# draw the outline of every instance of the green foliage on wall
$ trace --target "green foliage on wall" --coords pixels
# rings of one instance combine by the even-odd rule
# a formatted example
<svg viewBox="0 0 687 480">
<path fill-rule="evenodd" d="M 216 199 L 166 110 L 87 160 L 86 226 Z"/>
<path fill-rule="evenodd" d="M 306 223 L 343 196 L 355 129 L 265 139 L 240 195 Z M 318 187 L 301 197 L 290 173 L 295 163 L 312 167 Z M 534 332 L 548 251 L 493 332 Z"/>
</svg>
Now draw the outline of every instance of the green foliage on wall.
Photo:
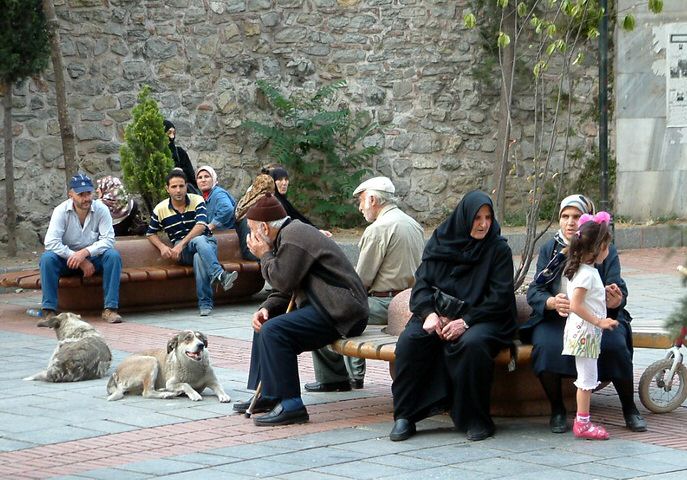
<svg viewBox="0 0 687 480">
<path fill-rule="evenodd" d="M 269 154 L 272 160 L 285 166 L 289 172 L 291 183 L 289 194 L 294 203 L 317 219 L 318 223 L 328 226 L 348 227 L 360 223 L 360 216 L 351 200 L 351 193 L 368 171 L 371 159 L 380 149 L 374 145 L 363 146 L 363 142 L 377 127 L 364 112 L 352 113 L 335 95 L 347 85 L 344 79 L 322 87 L 310 94 L 293 94 L 288 97 L 266 81 L 258 80 L 257 84 L 259 93 L 264 96 L 271 110 L 271 122 L 244 121 L 243 126 L 269 140 Z"/>
</svg>

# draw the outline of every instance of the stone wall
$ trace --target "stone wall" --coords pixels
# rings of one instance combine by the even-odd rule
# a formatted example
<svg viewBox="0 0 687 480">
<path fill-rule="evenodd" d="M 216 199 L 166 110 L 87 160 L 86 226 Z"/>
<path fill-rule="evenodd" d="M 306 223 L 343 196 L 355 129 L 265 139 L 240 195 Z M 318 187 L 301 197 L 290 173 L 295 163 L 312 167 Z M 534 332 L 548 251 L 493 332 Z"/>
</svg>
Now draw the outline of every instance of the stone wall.
<svg viewBox="0 0 687 480">
<path fill-rule="evenodd" d="M 286 91 L 317 87 L 340 77 L 348 81 L 348 100 L 354 109 L 367 110 L 381 128 L 370 140 L 384 149 L 372 166 L 375 171 L 393 178 L 404 208 L 422 222 L 432 222 L 445 216 L 468 189 L 488 187 L 496 145 L 498 71 L 494 71 L 495 82 L 482 82 L 473 75 L 473 69 L 485 56 L 478 31 L 465 31 L 461 21 L 469 0 L 54 0 L 60 24 L 71 117 L 75 130 L 80 168 L 94 175 L 120 171 L 118 152 L 139 88 L 149 83 L 164 115 L 176 124 L 179 144 L 187 149 L 195 166 L 208 163 L 217 169 L 221 184 L 239 197 L 261 165 L 270 161 L 258 148 L 260 143 L 239 128 L 241 120 L 265 118 L 255 103 L 255 79 L 266 78 Z M 13 124 L 20 245 L 37 246 L 38 232 L 43 236 L 52 207 L 65 196 L 64 175 L 51 70 L 14 88 Z M 515 155 L 526 162 L 534 153 L 532 127 L 514 125 Z M 573 137 L 570 149 L 588 149 L 597 134 L 593 123 L 586 122 Z M 573 92 L 578 99 L 592 98 L 594 82 L 586 79 Z M 527 119 L 534 105 L 524 98 L 516 103 L 516 118 Z M 528 169 L 521 165 L 517 173 L 525 178 Z M 0 226 L 0 239 L 7 234 Z"/>
</svg>

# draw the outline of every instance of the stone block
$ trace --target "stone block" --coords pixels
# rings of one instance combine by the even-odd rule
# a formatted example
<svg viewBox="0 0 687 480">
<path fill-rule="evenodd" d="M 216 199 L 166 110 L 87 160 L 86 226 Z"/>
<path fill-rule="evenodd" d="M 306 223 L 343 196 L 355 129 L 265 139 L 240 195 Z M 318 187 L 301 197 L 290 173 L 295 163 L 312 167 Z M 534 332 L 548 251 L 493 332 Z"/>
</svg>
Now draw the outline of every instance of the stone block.
<svg viewBox="0 0 687 480">
<path fill-rule="evenodd" d="M 412 153 L 429 153 L 441 150 L 441 141 L 437 135 L 429 133 L 417 133 L 412 135 L 412 139 L 409 148 Z"/>
<path fill-rule="evenodd" d="M 246 3 L 246 10 L 250 12 L 255 11 L 263 10 L 271 8 L 272 4 L 272 0 L 246 0 L 245 5 Z"/>
<path fill-rule="evenodd" d="M 287 27 L 280 31 L 275 34 L 275 43 L 297 43 L 301 42 L 306 38 L 307 32 L 306 28 L 296 27 Z"/>
<path fill-rule="evenodd" d="M 77 139 L 81 141 L 92 140 L 111 140 L 113 136 L 111 129 L 107 129 L 98 123 L 92 122 L 79 122 L 76 127 L 75 132 Z"/>
<path fill-rule="evenodd" d="M 444 173 L 435 173 L 419 177 L 417 181 L 417 186 L 421 191 L 426 192 L 432 194 L 437 194 L 442 192 L 445 190 L 448 183 L 448 176 Z"/>
</svg>

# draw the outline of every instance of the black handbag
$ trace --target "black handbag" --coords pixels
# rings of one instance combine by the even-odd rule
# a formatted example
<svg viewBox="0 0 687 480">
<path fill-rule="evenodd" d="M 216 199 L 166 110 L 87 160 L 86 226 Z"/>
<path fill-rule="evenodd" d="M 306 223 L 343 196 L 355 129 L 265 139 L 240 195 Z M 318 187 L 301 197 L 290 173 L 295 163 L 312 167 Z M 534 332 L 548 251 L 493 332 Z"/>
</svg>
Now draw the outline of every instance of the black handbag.
<svg viewBox="0 0 687 480">
<path fill-rule="evenodd" d="M 433 298 L 435 311 L 438 315 L 454 320 L 460 318 L 466 305 L 464 301 L 446 293 L 435 287 L 434 288 Z"/>
</svg>

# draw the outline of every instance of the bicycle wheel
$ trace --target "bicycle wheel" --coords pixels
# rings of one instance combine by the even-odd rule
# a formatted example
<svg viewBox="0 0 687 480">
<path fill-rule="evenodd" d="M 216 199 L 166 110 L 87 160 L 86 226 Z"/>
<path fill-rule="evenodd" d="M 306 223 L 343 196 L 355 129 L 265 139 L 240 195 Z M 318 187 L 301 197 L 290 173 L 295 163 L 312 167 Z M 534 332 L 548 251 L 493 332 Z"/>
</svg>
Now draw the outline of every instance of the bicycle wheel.
<svg viewBox="0 0 687 480">
<path fill-rule="evenodd" d="M 673 362 L 673 358 L 667 358 L 662 360 L 655 362 L 648 367 L 641 376 L 639 383 L 639 396 L 642 403 L 646 408 L 655 413 L 664 413 L 671 412 L 683 403 L 687 397 L 687 369 L 683 364 L 679 364 L 676 369 L 672 379 L 672 384 L 668 385 L 670 379 L 666 377 L 672 366 Z"/>
</svg>

